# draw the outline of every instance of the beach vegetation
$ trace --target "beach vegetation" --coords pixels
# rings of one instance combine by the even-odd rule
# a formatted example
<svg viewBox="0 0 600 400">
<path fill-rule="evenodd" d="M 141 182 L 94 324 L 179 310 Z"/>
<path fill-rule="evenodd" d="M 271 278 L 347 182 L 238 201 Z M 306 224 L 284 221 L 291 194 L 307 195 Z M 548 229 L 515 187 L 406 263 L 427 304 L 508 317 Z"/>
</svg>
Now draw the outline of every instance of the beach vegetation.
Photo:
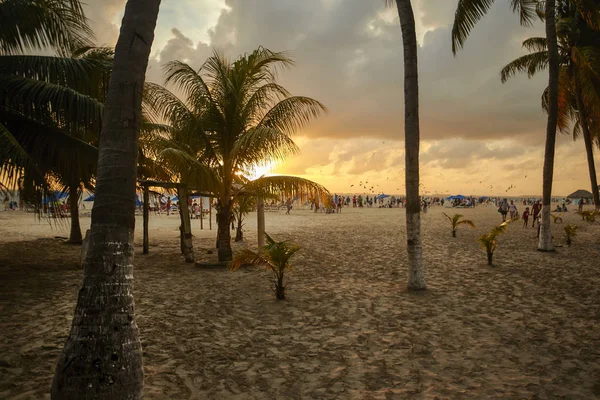
<svg viewBox="0 0 600 400">
<path fill-rule="evenodd" d="M 505 232 L 510 222 L 506 221 L 501 224 L 493 228 L 490 233 L 485 234 L 480 236 L 477 240 L 480 244 L 485 250 L 487 254 L 487 261 L 489 266 L 493 266 L 493 255 L 497 247 L 497 237 Z"/>
<path fill-rule="evenodd" d="M 572 239 L 577 235 L 578 226 L 573 224 L 569 224 L 564 227 L 564 231 L 566 236 L 566 242 L 569 247 L 572 243 Z"/>
<path fill-rule="evenodd" d="M 456 214 L 451 217 L 445 213 L 443 213 L 444 215 L 449 221 L 451 225 L 452 231 L 452 236 L 456 238 L 456 232 L 458 228 L 460 225 L 464 225 L 468 226 L 472 228 L 476 228 L 475 227 L 474 223 L 470 220 L 468 220 L 460 219 L 464 217 L 463 216 L 462 214 Z"/>
<path fill-rule="evenodd" d="M 242 266 L 250 266 L 263 267 L 272 272 L 272 289 L 275 295 L 278 300 L 285 300 L 286 286 L 284 282 L 285 273 L 292 270 L 289 260 L 300 248 L 298 245 L 284 241 L 278 242 L 265 233 L 266 244 L 258 253 L 245 249 L 235 256 L 230 265 L 230 270 L 234 271 L 238 269 Z"/>
<path fill-rule="evenodd" d="M 167 121 L 166 133 L 170 133 L 160 151 L 161 155 L 166 156 L 174 163 L 188 165 L 190 170 L 212 170 L 214 187 L 210 188 L 218 200 L 217 219 L 218 223 L 217 238 L 219 262 L 232 260 L 231 235 L 229 227 L 235 194 L 234 184 L 238 175 L 251 170 L 254 166 L 282 160 L 299 152 L 291 136 L 326 111 L 326 107 L 315 99 L 302 96 L 293 96 L 283 87 L 277 83 L 277 71 L 294 65 L 293 60 L 283 53 L 260 47 L 233 60 L 216 50 L 197 71 L 183 61 L 170 61 L 165 66 L 165 85 L 173 85 L 183 96 L 183 100 L 166 88 L 156 84 L 147 83 L 145 87 L 144 102 L 146 112 L 156 122 Z"/>
</svg>

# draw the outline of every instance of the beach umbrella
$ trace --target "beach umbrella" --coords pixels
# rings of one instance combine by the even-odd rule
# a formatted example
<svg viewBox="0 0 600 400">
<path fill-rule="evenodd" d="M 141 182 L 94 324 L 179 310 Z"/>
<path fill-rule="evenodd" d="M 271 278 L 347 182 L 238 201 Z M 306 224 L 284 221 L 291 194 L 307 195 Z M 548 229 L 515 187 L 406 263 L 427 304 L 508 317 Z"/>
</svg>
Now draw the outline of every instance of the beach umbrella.
<svg viewBox="0 0 600 400">
<path fill-rule="evenodd" d="M 386 194 L 385 194 L 381 194 L 376 197 L 377 200 L 382 199 L 389 197 L 391 196 Z"/>
<path fill-rule="evenodd" d="M 567 198 L 580 199 L 578 198 L 586 199 L 590 199 L 593 197 L 591 192 L 589 192 L 589 191 L 581 189 L 574 192 L 567 196 Z"/>
<path fill-rule="evenodd" d="M 69 197 L 68 193 L 62 192 L 52 192 L 43 199 L 42 200 L 42 204 L 47 204 Z"/>
<path fill-rule="evenodd" d="M 459 194 L 455 196 L 449 196 L 448 199 L 453 200 L 457 200 L 455 199 L 462 200 L 466 199 L 466 197 L 462 195 Z"/>
<path fill-rule="evenodd" d="M 93 194 L 91 195 L 82 201 L 94 201 L 95 199 L 95 195 Z"/>
</svg>

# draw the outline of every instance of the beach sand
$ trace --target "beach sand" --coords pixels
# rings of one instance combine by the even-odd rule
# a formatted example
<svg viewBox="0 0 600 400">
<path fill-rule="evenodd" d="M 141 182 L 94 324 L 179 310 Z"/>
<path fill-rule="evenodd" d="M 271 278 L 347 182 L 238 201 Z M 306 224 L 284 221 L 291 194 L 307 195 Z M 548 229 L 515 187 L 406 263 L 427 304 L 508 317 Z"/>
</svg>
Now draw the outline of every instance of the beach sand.
<svg viewBox="0 0 600 400">
<path fill-rule="evenodd" d="M 499 240 L 494 267 L 486 266 L 486 255 L 475 239 L 501 221 L 494 206 L 456 211 L 475 222 L 477 229 L 461 227 L 455 239 L 442 212 L 453 213 L 451 209 L 434 207 L 422 216 L 423 249 L 428 290 L 421 293 L 407 293 L 404 209 L 344 209 L 341 214 L 325 215 L 294 208 L 289 216 L 283 211 L 266 213 L 267 232 L 277 239 L 291 239 L 303 248 L 293 259 L 294 269 L 288 280 L 288 301 L 276 301 L 270 289 L 267 271 L 246 269 L 233 273 L 226 270 L 206 270 L 183 262 L 179 249 L 178 215 L 150 217 L 150 255 L 141 256 L 141 218 L 136 229 L 135 288 L 136 312 L 144 351 L 145 399 L 591 399 L 600 397 L 600 224 L 590 225 L 571 212 L 564 214 L 565 223 L 579 224 L 579 233 L 571 247 L 559 247 L 555 253 L 537 253 L 535 229 L 524 229 L 517 220 Z M 54 236 L 68 236 L 68 225 L 53 228 L 24 212 L 1 212 L 0 221 L 0 399 L 48 399 L 54 369 L 69 330 L 82 272 L 79 265 L 79 247 L 66 245 Z M 196 258 L 207 262 L 215 259 L 206 253 L 215 243 L 216 227 L 199 231 L 199 221 L 192 220 Z M 247 216 L 246 246 L 256 247 L 256 214 Z M 556 244 L 564 244 L 563 224 L 553 225 Z M 90 223 L 89 217 L 81 219 L 84 232 Z"/>
</svg>

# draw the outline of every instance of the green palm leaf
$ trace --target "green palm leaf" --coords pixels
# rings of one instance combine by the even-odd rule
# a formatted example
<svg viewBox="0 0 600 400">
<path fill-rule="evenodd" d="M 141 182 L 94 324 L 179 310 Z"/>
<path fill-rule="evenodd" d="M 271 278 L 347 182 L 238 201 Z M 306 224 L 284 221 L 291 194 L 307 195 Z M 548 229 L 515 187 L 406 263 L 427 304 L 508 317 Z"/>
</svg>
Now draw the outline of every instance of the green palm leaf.
<svg viewBox="0 0 600 400">
<path fill-rule="evenodd" d="M 0 29 L 0 54 L 13 54 L 42 49 L 48 47 L 53 47 L 63 54 L 68 54 L 74 49 L 91 44 L 92 31 L 89 27 L 81 5 L 78 0 L 3 0 L 0 4 L 0 19 L 2 25 Z"/>
</svg>

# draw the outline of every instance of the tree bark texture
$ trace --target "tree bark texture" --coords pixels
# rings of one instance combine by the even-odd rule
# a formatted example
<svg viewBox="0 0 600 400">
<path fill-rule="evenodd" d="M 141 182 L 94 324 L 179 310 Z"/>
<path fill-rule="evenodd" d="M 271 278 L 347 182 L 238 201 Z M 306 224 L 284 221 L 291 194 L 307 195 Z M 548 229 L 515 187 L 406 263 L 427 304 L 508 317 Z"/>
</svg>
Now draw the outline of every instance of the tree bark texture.
<svg viewBox="0 0 600 400">
<path fill-rule="evenodd" d="M 70 333 L 57 366 L 52 387 L 52 399 L 92 399 L 141 399 L 143 390 L 142 351 L 134 316 L 133 273 L 136 174 L 142 91 L 159 8 L 160 0 L 128 0 L 115 52 L 113 71 L 111 76 L 99 144 L 99 152 L 97 182 L 90 234 L 89 250 L 84 265 L 83 285 L 80 290 Z"/>
<path fill-rule="evenodd" d="M 143 254 L 149 254 L 149 187 L 144 185 L 143 190 Z"/>
<path fill-rule="evenodd" d="M 79 213 L 79 200 L 81 192 L 79 186 L 79 182 L 74 182 L 70 185 L 69 192 L 69 202 L 71 225 L 70 234 L 69 238 L 68 243 L 77 244 L 82 244 L 82 235 L 80 226 Z"/>
<path fill-rule="evenodd" d="M 231 202 L 228 198 L 226 202 L 222 202 L 217 214 L 218 230 L 217 234 L 218 254 L 218 261 L 221 262 L 232 261 L 231 234 L 230 228 L 231 206 Z"/>
<path fill-rule="evenodd" d="M 241 211 L 240 214 L 237 219 L 237 224 L 235 240 L 236 242 L 243 241 L 243 228 L 242 230 L 243 218 Z"/>
<path fill-rule="evenodd" d="M 545 7 L 545 22 L 548 52 L 549 86 L 548 97 L 548 114 L 543 173 L 543 181 L 542 216 L 541 227 L 538 250 L 543 251 L 555 251 L 552 243 L 551 220 L 551 207 L 553 176 L 558 105 L 559 66 L 558 57 L 558 50 L 555 15 L 555 0 L 546 0 Z"/>
<path fill-rule="evenodd" d="M 257 225 L 258 247 L 258 251 L 261 251 L 265 244 L 265 222 L 264 203 L 264 199 L 261 197 L 257 197 Z M 316 208 L 316 202 L 315 205 Z"/>
<path fill-rule="evenodd" d="M 179 208 L 180 218 L 181 220 L 180 229 L 181 251 L 184 257 L 186 263 L 192 263 L 195 261 L 193 247 L 191 228 L 191 222 L 188 204 L 188 197 L 187 188 L 183 186 L 178 187 Z"/>
<path fill-rule="evenodd" d="M 404 89 L 405 111 L 405 158 L 406 176 L 405 180 L 406 192 L 406 215 L 407 237 L 408 269 L 408 290 L 425 290 L 426 286 L 422 256 L 422 244 L 420 232 L 419 168 L 419 148 L 420 142 L 419 119 L 419 98 L 418 75 L 417 46 L 414 16 L 410 0 L 396 0 L 403 38 L 404 60 Z"/>
<path fill-rule="evenodd" d="M 595 166 L 593 145 L 591 132 L 590 132 L 588 123 L 589 121 L 589 117 L 583 101 L 581 89 L 578 84 L 576 90 L 577 103 L 579 114 L 579 118 L 583 133 L 588 165 L 591 187 L 595 209 L 600 209 L 600 199 Z"/>
</svg>

